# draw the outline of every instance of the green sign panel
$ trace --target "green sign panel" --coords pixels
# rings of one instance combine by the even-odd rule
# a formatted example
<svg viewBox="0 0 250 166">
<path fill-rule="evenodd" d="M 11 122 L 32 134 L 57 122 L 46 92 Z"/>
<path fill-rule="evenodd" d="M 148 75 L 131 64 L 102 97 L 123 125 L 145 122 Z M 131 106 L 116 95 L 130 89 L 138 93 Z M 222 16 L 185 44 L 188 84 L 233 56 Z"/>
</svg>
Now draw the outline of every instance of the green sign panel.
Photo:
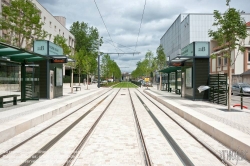
<svg viewBox="0 0 250 166">
<path fill-rule="evenodd" d="M 193 44 L 195 43 L 192 43 L 188 45 L 182 49 L 181 50 L 181 56 L 193 56 Z"/>
<path fill-rule="evenodd" d="M 63 55 L 63 49 L 59 46 L 51 42 L 49 42 L 49 55 Z"/>
<path fill-rule="evenodd" d="M 41 40 L 42 41 L 38 40 L 40 41 L 34 41 L 33 52 L 43 55 L 47 55 L 47 48 L 48 50 L 47 46 L 48 48 L 47 42 L 49 41 L 45 41 Z"/>
<path fill-rule="evenodd" d="M 63 49 L 59 46 L 49 41 L 43 40 L 36 40 L 38 41 L 34 41 L 34 43 L 33 52 L 43 55 L 63 55 Z"/>
<path fill-rule="evenodd" d="M 209 46 L 208 42 L 195 42 L 195 56 L 209 56 Z"/>
</svg>

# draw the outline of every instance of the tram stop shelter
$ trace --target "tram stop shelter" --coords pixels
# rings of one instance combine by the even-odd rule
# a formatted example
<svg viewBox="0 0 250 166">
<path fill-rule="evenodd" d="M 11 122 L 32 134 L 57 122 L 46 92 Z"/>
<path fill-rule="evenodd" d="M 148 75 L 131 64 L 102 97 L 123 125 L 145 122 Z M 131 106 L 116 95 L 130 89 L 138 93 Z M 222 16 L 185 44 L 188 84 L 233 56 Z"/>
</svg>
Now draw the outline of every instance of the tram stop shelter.
<svg viewBox="0 0 250 166">
<path fill-rule="evenodd" d="M 23 102 L 27 100 L 39 100 L 39 98 L 45 98 L 50 99 L 62 96 L 63 94 L 63 63 L 67 63 L 68 59 L 66 55 L 62 55 L 62 48 L 48 41 L 39 41 L 38 43 L 34 42 L 33 52 L 25 50 L 26 49 L 19 48 L 0 42 L 0 96 L 16 95 L 21 96 L 17 98 Z M 48 45 L 38 47 L 37 43 L 41 44 L 42 42 Z M 37 49 L 41 51 L 46 51 L 41 54 Z M 53 50 L 54 52 L 53 54 L 48 50 Z M 56 51 L 60 50 L 57 54 L 56 52 Z"/>
<path fill-rule="evenodd" d="M 204 91 L 200 93 L 197 88 L 202 85 L 208 85 L 209 77 L 209 72 L 210 44 L 209 42 L 193 42 L 182 49 L 180 55 L 170 60 L 169 67 L 161 70 L 159 72 L 167 73 L 167 84 L 166 91 L 173 91 L 177 94 L 181 94 L 182 97 L 188 98 L 194 100 L 208 100 L 208 91 Z"/>
</svg>

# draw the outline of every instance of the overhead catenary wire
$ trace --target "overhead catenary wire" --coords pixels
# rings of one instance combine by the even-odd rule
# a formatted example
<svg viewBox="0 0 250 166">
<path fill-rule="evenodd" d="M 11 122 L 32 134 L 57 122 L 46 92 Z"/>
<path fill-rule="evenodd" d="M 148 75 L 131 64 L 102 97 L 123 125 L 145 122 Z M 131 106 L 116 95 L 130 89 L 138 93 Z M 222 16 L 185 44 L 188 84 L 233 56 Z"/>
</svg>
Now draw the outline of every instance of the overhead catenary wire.
<svg viewBox="0 0 250 166">
<path fill-rule="evenodd" d="M 114 42 L 115 43 L 118 45 L 119 45 L 123 47 L 134 51 L 134 49 L 133 49 L 128 46 L 127 46 Z M 110 39 L 106 39 L 105 41 L 109 43 L 110 43 Z M 133 47 L 132 45 L 131 47 Z"/>
<path fill-rule="evenodd" d="M 94 0 L 96 7 L 99 13 L 104 25 L 109 36 L 111 41 L 112 41 L 113 44 L 112 45 L 116 48 L 117 48 L 114 44 L 114 43 L 108 30 L 103 18 L 97 4 L 95 0 Z M 117 51 L 117 50 L 116 49 L 116 51 Z"/>
<path fill-rule="evenodd" d="M 142 23 L 145 9 L 146 5 L 146 0 L 145 1 L 143 11 L 141 19 L 141 21 L 138 33 L 137 38 L 136 44 L 135 47 L 135 52 L 137 47 L 138 41 L 138 40 L 140 33 Z"/>
</svg>

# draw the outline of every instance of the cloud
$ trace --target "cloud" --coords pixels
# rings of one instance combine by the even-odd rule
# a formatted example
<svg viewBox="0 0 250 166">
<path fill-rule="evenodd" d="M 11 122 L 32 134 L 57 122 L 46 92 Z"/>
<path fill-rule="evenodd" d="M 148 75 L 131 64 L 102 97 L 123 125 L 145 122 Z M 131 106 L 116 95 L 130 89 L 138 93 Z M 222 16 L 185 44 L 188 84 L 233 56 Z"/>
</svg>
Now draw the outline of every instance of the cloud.
<svg viewBox="0 0 250 166">
<path fill-rule="evenodd" d="M 147 0 L 146 3 L 143 19 L 141 26 L 139 37 L 138 34 L 141 21 L 142 13 L 144 6 L 145 0 L 128 0 L 124 1 L 110 0 L 76 0 L 72 1 L 62 0 L 38 0 L 50 13 L 56 16 L 62 16 L 66 17 L 66 27 L 69 29 L 73 22 L 77 21 L 86 23 L 97 28 L 105 43 L 100 47 L 100 51 L 108 53 L 130 52 L 137 51 L 141 53 L 138 55 L 111 55 L 111 58 L 115 60 L 120 67 L 128 66 L 128 68 L 121 68 L 122 71 L 131 72 L 135 69 L 137 62 L 143 59 L 147 51 L 150 50 L 155 54 L 156 50 L 160 43 L 160 39 L 175 20 L 180 13 L 213 13 L 214 9 L 223 12 L 227 9 L 225 0 L 221 1 L 215 0 L 177 0 L 173 1 L 161 0 Z M 250 9 L 248 6 L 249 0 L 231 0 L 230 6 L 237 8 L 235 9 L 243 10 L 248 14 Z M 101 18 L 96 6 L 95 1 L 102 16 Z M 102 18 L 104 19 L 105 25 L 103 23 Z M 136 42 L 138 43 L 135 51 Z"/>
</svg>

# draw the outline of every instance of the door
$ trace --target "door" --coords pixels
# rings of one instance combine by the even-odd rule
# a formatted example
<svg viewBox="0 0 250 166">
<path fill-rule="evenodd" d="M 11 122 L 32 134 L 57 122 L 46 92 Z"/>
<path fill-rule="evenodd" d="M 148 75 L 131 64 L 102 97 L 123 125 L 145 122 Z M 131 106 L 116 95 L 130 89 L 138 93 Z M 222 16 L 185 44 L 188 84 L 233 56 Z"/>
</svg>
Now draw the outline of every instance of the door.
<svg viewBox="0 0 250 166">
<path fill-rule="evenodd" d="M 53 99 L 54 95 L 54 71 L 50 70 L 50 99 Z"/>
</svg>

